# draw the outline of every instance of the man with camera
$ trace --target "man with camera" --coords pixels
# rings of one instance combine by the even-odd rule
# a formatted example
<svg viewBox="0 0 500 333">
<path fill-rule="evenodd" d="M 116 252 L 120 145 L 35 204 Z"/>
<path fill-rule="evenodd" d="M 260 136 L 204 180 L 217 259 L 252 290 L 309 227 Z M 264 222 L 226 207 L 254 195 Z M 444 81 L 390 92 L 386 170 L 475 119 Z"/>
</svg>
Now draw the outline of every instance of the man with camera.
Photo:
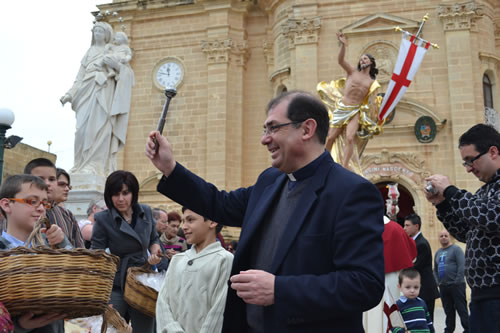
<svg viewBox="0 0 500 333">
<path fill-rule="evenodd" d="M 470 318 L 470 332 L 500 332 L 500 323 L 497 319 L 500 315 L 500 141 L 500 134 L 493 127 L 483 124 L 479 124 L 472 127 L 459 138 L 459 148 L 462 159 L 467 172 L 471 172 L 481 181 L 486 183 L 474 194 L 451 185 L 448 177 L 441 175 L 433 175 L 426 179 L 436 192 L 427 190 L 427 199 L 436 206 L 437 216 L 451 235 L 461 242 L 466 242 L 465 277 L 471 289 Z"/>
</svg>

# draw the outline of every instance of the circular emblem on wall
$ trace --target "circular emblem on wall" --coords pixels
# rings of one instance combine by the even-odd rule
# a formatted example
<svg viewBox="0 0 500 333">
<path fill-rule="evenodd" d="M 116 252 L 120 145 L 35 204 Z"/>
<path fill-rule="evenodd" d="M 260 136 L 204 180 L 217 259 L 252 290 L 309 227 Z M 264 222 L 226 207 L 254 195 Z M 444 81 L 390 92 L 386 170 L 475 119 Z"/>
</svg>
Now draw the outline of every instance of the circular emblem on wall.
<svg viewBox="0 0 500 333">
<path fill-rule="evenodd" d="M 379 83 L 384 84 L 390 81 L 394 68 L 396 59 L 397 59 L 398 50 L 392 43 L 383 41 L 376 41 L 369 45 L 363 50 L 362 54 L 371 54 L 375 59 L 377 69 L 378 68 L 379 72 L 376 78 Z"/>
<path fill-rule="evenodd" d="M 431 117 L 427 116 L 423 116 L 418 118 L 416 122 L 414 127 L 415 135 L 418 141 L 422 143 L 429 143 L 433 141 L 437 133 L 435 121 Z"/>
</svg>

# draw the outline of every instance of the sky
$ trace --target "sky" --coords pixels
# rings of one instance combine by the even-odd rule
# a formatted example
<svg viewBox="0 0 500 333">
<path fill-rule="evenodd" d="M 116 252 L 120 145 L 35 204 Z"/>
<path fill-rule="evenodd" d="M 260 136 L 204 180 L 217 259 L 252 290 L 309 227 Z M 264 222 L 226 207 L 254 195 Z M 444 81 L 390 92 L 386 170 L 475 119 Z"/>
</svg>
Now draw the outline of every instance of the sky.
<svg viewBox="0 0 500 333">
<path fill-rule="evenodd" d="M 22 143 L 47 151 L 49 141 L 53 141 L 49 151 L 57 155 L 56 165 L 69 171 L 73 164 L 73 151 L 75 127 L 75 114 L 68 102 L 63 108 L 59 100 L 71 87 L 78 72 L 81 59 L 91 44 L 91 30 L 94 18 L 91 12 L 98 10 L 96 4 L 110 3 L 112 1 L 88 0 L 53 0 L 47 1 L 27 0 L 25 1 L 3 1 L 0 13 L 0 108 L 8 108 L 14 112 L 15 118 L 12 128 L 8 130 L 6 135 L 17 135 L 23 137 Z"/>
</svg>

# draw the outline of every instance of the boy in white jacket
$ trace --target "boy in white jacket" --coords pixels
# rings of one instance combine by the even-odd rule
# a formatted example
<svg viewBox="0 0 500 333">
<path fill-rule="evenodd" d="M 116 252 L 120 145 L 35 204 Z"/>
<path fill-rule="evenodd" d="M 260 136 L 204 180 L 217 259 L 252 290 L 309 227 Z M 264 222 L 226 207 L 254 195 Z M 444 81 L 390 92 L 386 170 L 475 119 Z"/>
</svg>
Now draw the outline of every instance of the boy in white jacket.
<svg viewBox="0 0 500 333">
<path fill-rule="evenodd" d="M 216 233 L 223 227 L 184 207 L 182 208 L 184 222 L 182 226 L 186 240 L 192 247 L 188 251 L 174 255 L 169 265 L 164 283 L 158 295 L 156 310 L 157 333 L 217 333 L 221 331 L 229 277 L 231 270 L 233 255 L 222 247 L 216 239 Z"/>
</svg>

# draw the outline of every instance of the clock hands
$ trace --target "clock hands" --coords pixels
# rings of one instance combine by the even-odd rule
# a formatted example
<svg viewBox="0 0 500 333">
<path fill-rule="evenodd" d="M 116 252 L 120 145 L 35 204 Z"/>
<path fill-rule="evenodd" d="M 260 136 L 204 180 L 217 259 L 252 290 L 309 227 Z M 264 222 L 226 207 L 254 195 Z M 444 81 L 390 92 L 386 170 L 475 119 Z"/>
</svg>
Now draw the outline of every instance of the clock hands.
<svg viewBox="0 0 500 333">
<path fill-rule="evenodd" d="M 167 58 L 156 67 L 155 74 L 155 81 L 157 85 L 160 89 L 167 89 L 170 87 L 177 87 L 183 79 L 184 70 L 181 64 L 174 60 Z"/>
</svg>

